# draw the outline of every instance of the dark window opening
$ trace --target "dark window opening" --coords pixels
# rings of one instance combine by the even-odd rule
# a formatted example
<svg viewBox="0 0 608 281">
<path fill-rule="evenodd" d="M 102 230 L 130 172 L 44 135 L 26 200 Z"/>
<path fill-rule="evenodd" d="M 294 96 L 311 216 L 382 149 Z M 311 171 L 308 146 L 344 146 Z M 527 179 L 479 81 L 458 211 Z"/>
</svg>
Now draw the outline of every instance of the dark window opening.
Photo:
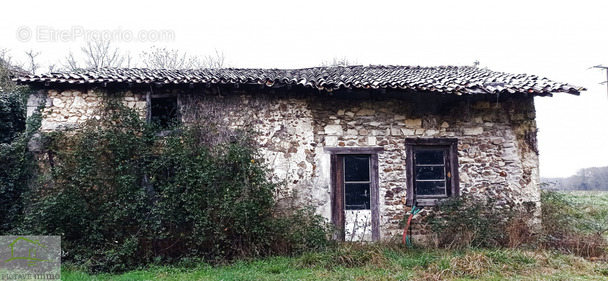
<svg viewBox="0 0 608 281">
<path fill-rule="evenodd" d="M 406 149 L 407 165 L 406 169 L 407 185 L 407 205 L 428 206 L 437 204 L 439 200 L 457 196 L 459 193 L 457 148 L 458 139 L 406 139 Z"/>
<path fill-rule="evenodd" d="M 177 97 L 163 97 L 161 98 L 151 98 L 150 103 L 150 121 L 154 124 L 156 124 L 162 128 L 169 128 L 176 125 L 180 123 L 180 116 L 178 108 Z"/>
<path fill-rule="evenodd" d="M 343 157 L 345 201 L 345 210 L 361 210 L 370 209 L 370 187 L 371 183 L 370 168 L 370 155 L 345 155 Z"/>
<path fill-rule="evenodd" d="M 445 157 L 447 153 L 444 148 L 425 148 L 414 150 L 415 190 L 418 195 L 425 196 L 436 196 L 445 197 L 449 196 L 449 192 L 446 191 L 447 183 L 446 164 Z"/>
</svg>

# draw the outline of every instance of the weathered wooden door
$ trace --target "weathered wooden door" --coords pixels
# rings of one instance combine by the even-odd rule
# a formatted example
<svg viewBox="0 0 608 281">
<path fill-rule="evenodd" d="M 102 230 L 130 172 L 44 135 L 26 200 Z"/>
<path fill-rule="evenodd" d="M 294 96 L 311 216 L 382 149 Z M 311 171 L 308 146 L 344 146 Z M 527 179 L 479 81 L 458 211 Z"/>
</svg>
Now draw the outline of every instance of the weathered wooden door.
<svg viewBox="0 0 608 281">
<path fill-rule="evenodd" d="M 377 154 L 334 154 L 332 157 L 332 166 L 334 177 L 333 181 L 332 212 L 332 221 L 337 227 L 336 238 L 341 240 L 350 241 L 377 241 L 380 237 L 379 224 Z"/>
</svg>

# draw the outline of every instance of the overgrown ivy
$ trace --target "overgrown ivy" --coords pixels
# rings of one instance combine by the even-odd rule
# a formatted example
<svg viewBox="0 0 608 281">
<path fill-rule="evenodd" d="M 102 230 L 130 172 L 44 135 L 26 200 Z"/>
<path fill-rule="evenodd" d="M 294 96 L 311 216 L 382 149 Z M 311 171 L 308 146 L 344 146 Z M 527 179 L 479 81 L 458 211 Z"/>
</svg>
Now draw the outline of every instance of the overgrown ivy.
<svg viewBox="0 0 608 281">
<path fill-rule="evenodd" d="M 325 221 L 311 211 L 303 209 L 285 213 L 278 211 L 272 195 L 276 185 L 269 181 L 264 164 L 247 132 L 232 132 L 233 138 L 228 142 L 210 145 L 202 123 L 176 127 L 168 134 L 157 134 L 158 130 L 141 119 L 137 113 L 124 107 L 118 102 L 110 100 L 100 112 L 100 118 L 93 118 L 76 131 L 58 132 L 47 135 L 48 142 L 46 162 L 50 177 L 41 177 L 37 187 L 31 194 L 29 207 L 20 231 L 35 234 L 61 235 L 64 260 L 86 265 L 91 271 L 121 271 L 152 262 L 169 263 L 185 259 L 202 258 L 210 262 L 223 262 L 238 258 L 278 254 L 288 254 L 329 245 Z"/>
<path fill-rule="evenodd" d="M 5 93 L 0 93 L 0 143 L 11 143 L 19 133 L 25 131 L 26 119 L 24 94 L 18 90 L 17 92 Z"/>
<path fill-rule="evenodd" d="M 33 155 L 28 151 L 27 147 L 28 141 L 40 125 L 40 115 L 35 115 L 26 123 L 26 117 L 25 98 L 29 93 L 28 89 L 21 87 L 10 87 L 14 91 L 8 92 L 0 93 L 0 235 L 7 233 L 21 223 L 25 206 L 25 194 L 27 193 L 28 187 L 36 173 L 35 162 Z"/>
</svg>

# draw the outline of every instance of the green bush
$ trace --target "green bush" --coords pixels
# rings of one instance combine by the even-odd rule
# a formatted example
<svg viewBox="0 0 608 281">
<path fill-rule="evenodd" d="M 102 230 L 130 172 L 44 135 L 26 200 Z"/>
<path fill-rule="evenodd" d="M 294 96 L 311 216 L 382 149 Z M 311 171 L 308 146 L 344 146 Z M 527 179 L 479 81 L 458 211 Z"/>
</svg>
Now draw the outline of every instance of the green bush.
<svg viewBox="0 0 608 281">
<path fill-rule="evenodd" d="M 565 229 L 576 229 L 576 220 L 582 218 L 582 214 L 576 211 L 574 204 L 567 198 L 566 194 L 555 191 L 543 189 L 541 193 L 542 211 L 543 229 L 546 234 L 554 234 L 563 233 Z"/>
<path fill-rule="evenodd" d="M 526 222 L 530 214 L 519 212 L 513 209 L 504 207 L 500 208 L 496 206 L 494 201 L 476 198 L 468 194 L 451 199 L 439 205 L 436 211 L 429 214 L 428 221 L 432 230 L 437 236 L 439 246 L 448 248 L 479 247 L 487 248 L 516 246 L 530 242 L 531 232 Z"/>
<path fill-rule="evenodd" d="M 28 186 L 31 181 L 31 176 L 34 170 L 33 159 L 30 153 L 28 153 L 26 143 L 24 137 L 18 137 L 17 140 L 10 144 L 0 143 L 0 235 L 7 234 L 10 230 L 19 225 L 23 217 L 24 201 L 24 194 L 27 192 Z"/>
<path fill-rule="evenodd" d="M 32 154 L 28 151 L 27 144 L 34 131 L 38 129 L 40 125 L 40 117 L 36 114 L 29 120 L 27 126 L 28 130 L 26 130 L 24 97 L 28 94 L 24 89 L 20 88 L 13 93 L 0 93 L 0 235 L 5 234 L 20 224 L 23 217 L 23 212 L 25 203 L 24 200 L 29 185 L 35 176 L 35 161 Z"/>
<path fill-rule="evenodd" d="M 596 258 L 604 256 L 608 251 L 608 242 L 605 235 L 607 229 L 605 216 L 597 216 L 597 214 L 603 214 L 603 210 L 595 210 L 588 205 L 575 202 L 571 194 L 543 189 L 541 193 L 542 210 L 541 215 L 542 227 L 532 231 L 530 223 L 533 213 L 525 210 L 526 204 L 519 208 L 497 208 L 492 200 L 478 199 L 470 195 L 466 195 L 449 200 L 440 205 L 426 219 L 437 239 L 438 246 L 448 248 L 456 248 L 481 247 L 485 248 L 533 246 L 589 258 Z"/>
<path fill-rule="evenodd" d="M 19 133 L 24 131 L 26 123 L 25 101 L 24 96 L 25 95 L 18 91 L 17 92 L 5 93 L 0 92 L 0 143 L 10 143 Z"/>
<path fill-rule="evenodd" d="M 336 246 L 335 240 L 328 240 L 328 234 L 333 232 L 333 226 L 327 222 L 325 218 L 315 213 L 313 208 L 308 207 L 285 210 L 279 212 L 275 212 L 276 219 L 274 225 L 272 247 L 273 251 L 277 253 L 290 254 L 298 254 L 309 251 L 324 250 Z"/>
<path fill-rule="evenodd" d="M 61 235 L 66 260 L 85 265 L 92 271 L 121 271 L 149 263 L 173 263 L 185 259 L 202 258 L 209 262 L 223 262 L 238 258 L 291 253 L 328 245 L 325 221 L 309 212 L 299 211 L 288 214 L 278 213 L 273 196 L 275 185 L 268 180 L 266 169 L 248 135 L 243 132 L 232 132 L 233 138 L 228 142 L 210 144 L 204 129 L 196 125 L 173 128 L 169 134 L 157 134 L 157 128 L 142 121 L 136 113 L 110 100 L 99 119 L 92 119 L 78 131 L 50 134 L 49 165 L 51 176 L 33 194 L 23 228 L 31 233 Z"/>
</svg>

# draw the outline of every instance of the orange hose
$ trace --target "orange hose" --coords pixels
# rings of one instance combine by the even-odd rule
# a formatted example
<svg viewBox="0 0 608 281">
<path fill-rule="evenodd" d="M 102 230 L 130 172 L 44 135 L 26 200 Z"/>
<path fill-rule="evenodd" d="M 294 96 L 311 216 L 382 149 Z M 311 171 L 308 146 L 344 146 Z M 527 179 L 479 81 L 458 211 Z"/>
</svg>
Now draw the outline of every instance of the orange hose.
<svg viewBox="0 0 608 281">
<path fill-rule="evenodd" d="M 403 240 L 404 246 L 407 246 L 406 239 L 407 241 L 407 232 L 409 228 L 410 224 L 414 214 L 413 213 L 413 208 L 412 211 L 411 211 L 405 227 L 403 235 Z"/>
</svg>

